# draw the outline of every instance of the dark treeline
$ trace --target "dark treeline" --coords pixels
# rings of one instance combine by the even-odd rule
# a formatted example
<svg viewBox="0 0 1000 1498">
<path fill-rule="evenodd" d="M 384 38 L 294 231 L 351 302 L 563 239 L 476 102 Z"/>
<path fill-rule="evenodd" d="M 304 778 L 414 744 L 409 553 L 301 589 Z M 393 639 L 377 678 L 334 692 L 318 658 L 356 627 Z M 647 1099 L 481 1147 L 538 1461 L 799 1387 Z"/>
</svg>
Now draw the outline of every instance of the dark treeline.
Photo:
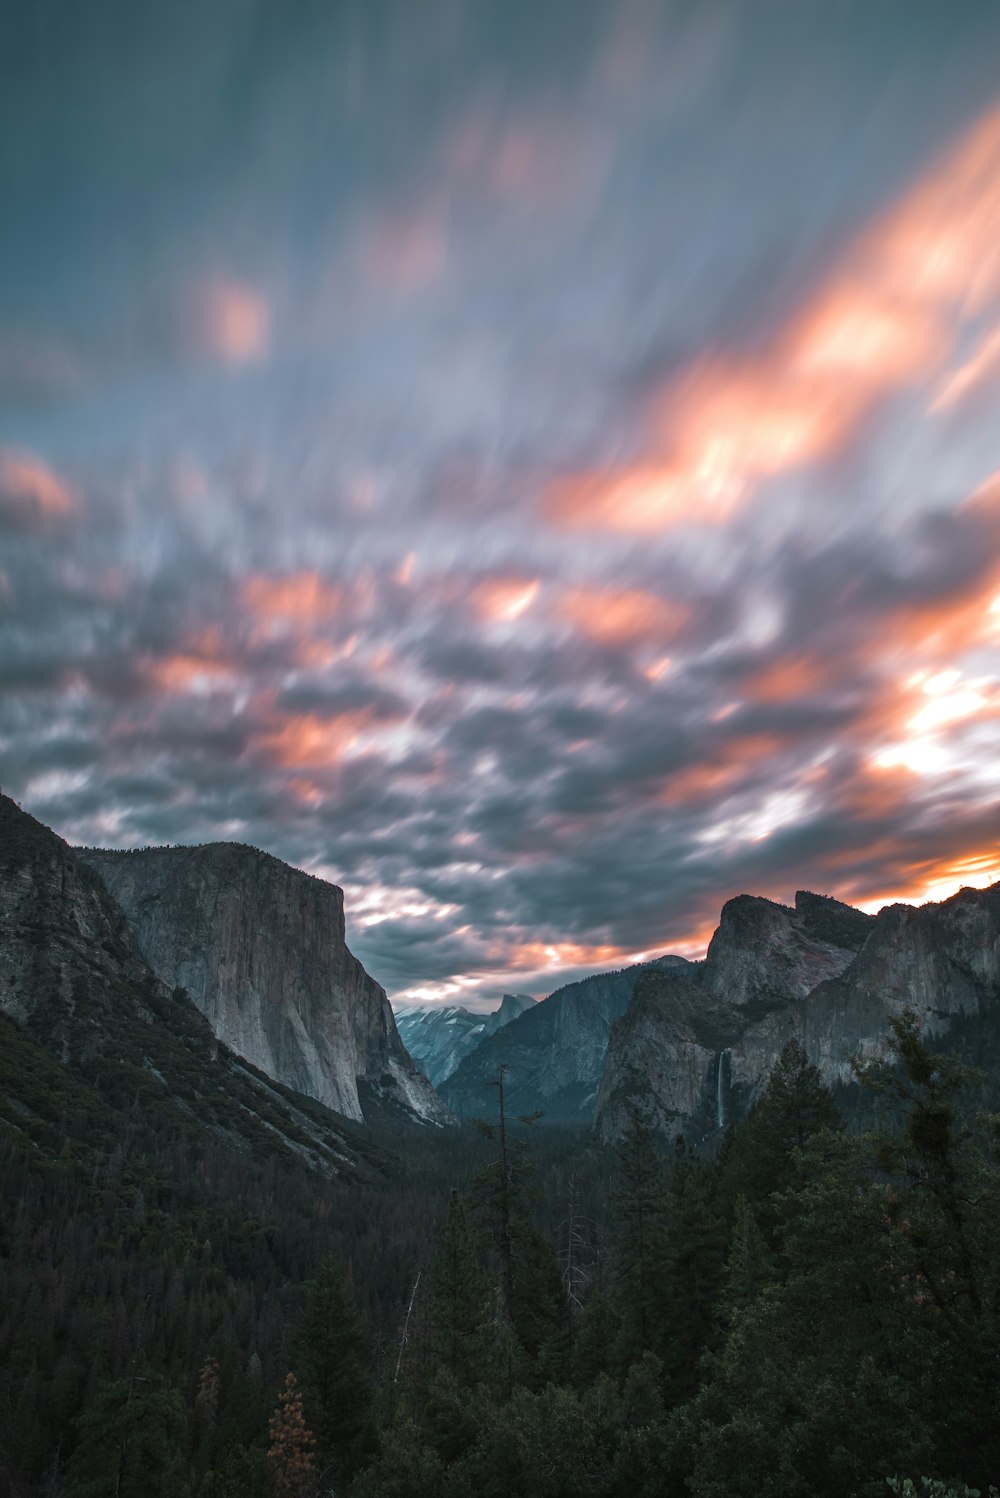
<svg viewBox="0 0 1000 1498">
<path fill-rule="evenodd" d="M 758 1103 L 712 1157 L 653 1138 L 637 1111 L 614 1151 L 579 1133 L 508 1119 L 499 1078 L 496 1117 L 480 1131 L 406 1132 L 386 1141 L 396 1162 L 371 1182 L 330 1183 L 287 1160 L 257 1161 L 138 1124 L 109 1151 L 69 1140 L 43 1160 L 15 1140 L 0 1144 L 0 1488 L 18 1498 L 318 1498 L 629 1498 L 692 1493 L 709 1498 L 836 1498 L 904 1492 L 927 1476 L 962 1494 L 966 1482 L 984 1491 L 1000 1472 L 998 1297 L 1000 1290 L 1000 1118 L 981 1112 L 982 1084 L 948 1057 L 928 1051 L 912 1018 L 896 1023 L 891 1058 L 865 1074 L 871 1128 L 851 1129 L 799 1047 L 786 1049 Z"/>
</svg>

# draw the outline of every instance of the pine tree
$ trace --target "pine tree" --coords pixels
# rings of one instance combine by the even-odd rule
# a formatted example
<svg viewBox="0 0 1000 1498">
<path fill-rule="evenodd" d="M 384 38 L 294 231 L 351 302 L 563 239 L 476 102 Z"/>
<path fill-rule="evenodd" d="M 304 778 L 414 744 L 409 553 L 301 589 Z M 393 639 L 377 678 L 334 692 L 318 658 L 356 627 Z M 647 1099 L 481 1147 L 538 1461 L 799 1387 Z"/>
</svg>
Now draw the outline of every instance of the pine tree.
<svg viewBox="0 0 1000 1498">
<path fill-rule="evenodd" d="M 1000 1358 L 1000 1255 L 995 1228 L 1000 1215 L 1000 1118 L 993 1114 L 971 1122 L 966 1097 L 977 1089 L 981 1076 L 951 1057 L 930 1050 L 915 1012 L 905 1011 L 890 1022 L 888 1061 L 862 1070 L 862 1078 L 897 1115 L 896 1129 L 876 1134 L 873 1144 L 878 1169 L 890 1177 L 884 1205 L 893 1230 L 898 1293 L 910 1310 L 910 1320 L 926 1327 L 934 1335 L 934 1364 L 939 1393 L 929 1406 L 927 1419 L 937 1422 L 947 1409 L 939 1443 L 949 1456 L 948 1470 L 970 1475 L 982 1485 L 997 1469 L 1000 1447 L 995 1435 L 995 1369 Z"/>
<path fill-rule="evenodd" d="M 664 1350 L 666 1334 L 666 1285 L 669 1263 L 667 1185 L 662 1163 L 651 1132 L 637 1109 L 632 1109 L 617 1151 L 617 1176 L 613 1199 L 616 1213 L 615 1254 L 617 1273 L 617 1300 L 620 1323 L 617 1351 L 619 1359 L 628 1365 L 647 1351 L 659 1354 Z"/>
<path fill-rule="evenodd" d="M 302 1398 L 297 1386 L 294 1374 L 290 1372 L 286 1377 L 285 1386 L 269 1424 L 270 1443 L 267 1455 L 273 1473 L 277 1498 L 311 1498 L 316 1486 L 316 1469 L 314 1452 L 315 1440 L 306 1425 L 302 1407 Z"/>
<path fill-rule="evenodd" d="M 724 1271 L 720 1307 L 722 1319 L 728 1325 L 735 1323 L 754 1302 L 773 1274 L 771 1261 L 764 1238 L 745 1195 L 741 1192 L 736 1199 L 735 1217 Z"/>
<path fill-rule="evenodd" d="M 809 1148 L 812 1140 L 827 1130 L 843 1130 L 844 1121 L 816 1066 L 810 1063 L 802 1045 L 796 1039 L 787 1043 L 775 1064 L 763 1094 L 754 1105 L 743 1125 L 737 1129 L 726 1163 L 727 1174 L 736 1178 L 754 1209 L 759 1224 L 770 1246 L 777 1242 L 778 1214 L 771 1197 L 788 1187 L 794 1178 L 796 1157 Z"/>
<path fill-rule="evenodd" d="M 104 1498 L 111 1492 L 118 1498 L 184 1498 L 189 1490 L 180 1454 L 183 1446 L 183 1408 L 179 1397 L 161 1378 L 141 1368 L 125 1379 L 102 1381 L 77 1422 L 79 1441 L 67 1468 L 66 1498 Z"/>
<path fill-rule="evenodd" d="M 479 1122 L 481 1130 L 498 1145 L 495 1159 L 475 1176 L 477 1201 L 496 1265 L 495 1318 L 498 1330 L 496 1344 L 501 1370 L 501 1381 L 508 1395 L 513 1387 L 516 1367 L 524 1358 L 536 1365 L 535 1376 L 551 1374 L 554 1364 L 565 1364 L 567 1339 L 561 1276 L 553 1248 L 532 1222 L 532 1168 L 523 1141 L 511 1138 L 505 1099 L 506 1066 L 500 1066 L 495 1084 L 498 1094 L 497 1124 Z M 522 1124 L 534 1123 L 538 1115 L 518 1119 Z M 544 1353 L 544 1369 L 537 1366 Z"/>
<path fill-rule="evenodd" d="M 523 1143 L 509 1141 L 505 1097 L 505 1078 L 509 1068 L 501 1063 L 494 1085 L 497 1089 L 498 1101 L 497 1123 L 493 1125 L 480 1120 L 479 1125 L 483 1133 L 497 1143 L 497 1156 L 494 1162 L 479 1172 L 475 1179 L 480 1204 L 498 1263 L 497 1298 L 498 1321 L 509 1324 L 513 1319 L 515 1239 L 517 1220 L 523 1213 L 526 1170 Z"/>
<path fill-rule="evenodd" d="M 334 1259 L 325 1260 L 311 1286 L 306 1313 L 299 1334 L 299 1365 L 306 1418 L 315 1439 L 320 1472 L 332 1471 L 340 1476 L 350 1475 L 372 1447 L 371 1419 L 373 1395 L 366 1343 L 354 1302 L 351 1280 Z"/>
<path fill-rule="evenodd" d="M 242 1445 L 230 1444 L 220 1454 L 198 1488 L 198 1498 L 275 1498 L 275 1474 L 266 1454 L 260 1450 L 249 1450 Z"/>
<path fill-rule="evenodd" d="M 468 1388 L 483 1379 L 488 1366 L 492 1309 L 489 1278 L 480 1262 L 475 1239 L 469 1225 L 463 1200 L 457 1191 L 452 1190 L 447 1218 L 440 1232 L 429 1278 L 432 1362 L 448 1371 L 460 1386 Z"/>
<path fill-rule="evenodd" d="M 208 1357 L 200 1370 L 198 1387 L 195 1399 L 195 1404 L 198 1416 L 204 1427 L 210 1427 L 215 1423 L 219 1400 L 219 1379 L 220 1371 L 218 1361 L 213 1357 Z"/>
<path fill-rule="evenodd" d="M 712 1345 L 718 1325 L 718 1309 L 728 1235 L 727 1226 L 717 1200 L 717 1168 L 712 1164 L 690 1158 L 684 1149 L 678 1150 L 671 1187 L 671 1207 L 667 1229 L 667 1262 L 664 1290 L 666 1298 L 667 1338 L 662 1354 L 667 1400 L 672 1406 L 692 1394 L 697 1385 L 699 1363 L 702 1353 Z"/>
</svg>

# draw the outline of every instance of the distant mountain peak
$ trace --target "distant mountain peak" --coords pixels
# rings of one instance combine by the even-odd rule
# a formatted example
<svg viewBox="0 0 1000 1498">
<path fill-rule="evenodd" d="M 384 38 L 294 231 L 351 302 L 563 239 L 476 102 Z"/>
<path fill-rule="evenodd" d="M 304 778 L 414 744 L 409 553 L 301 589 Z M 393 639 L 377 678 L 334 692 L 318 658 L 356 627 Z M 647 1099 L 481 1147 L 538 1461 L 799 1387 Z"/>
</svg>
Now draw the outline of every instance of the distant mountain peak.
<svg viewBox="0 0 1000 1498">
<path fill-rule="evenodd" d="M 536 1002 L 532 995 L 505 993 L 498 1006 L 487 1018 L 484 1029 L 484 1035 L 489 1036 L 494 1034 L 500 1029 L 534 1006 Z"/>
</svg>

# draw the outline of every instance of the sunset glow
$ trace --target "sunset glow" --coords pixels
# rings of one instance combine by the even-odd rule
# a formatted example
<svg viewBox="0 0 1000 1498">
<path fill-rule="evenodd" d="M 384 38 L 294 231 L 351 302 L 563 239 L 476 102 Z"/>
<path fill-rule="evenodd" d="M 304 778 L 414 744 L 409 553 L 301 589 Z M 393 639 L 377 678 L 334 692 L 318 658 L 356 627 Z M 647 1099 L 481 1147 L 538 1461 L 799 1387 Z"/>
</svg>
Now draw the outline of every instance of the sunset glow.
<svg viewBox="0 0 1000 1498">
<path fill-rule="evenodd" d="M 1000 877 L 1000 91 L 1000 12 L 880 0 L 807 9 L 624 3 L 549 7 L 389 5 L 370 26 L 352 7 L 327 6 L 276 42 L 256 13 L 206 6 L 197 49 L 156 45 L 97 5 L 74 45 L 45 49 L 1 102 L 9 153 L 0 276 L 0 785 L 68 840 L 124 846 L 237 838 L 343 885 L 352 947 L 393 996 L 489 1005 L 507 988 L 543 994 L 578 975 L 664 952 L 703 953 L 724 900 L 744 890 L 788 901 L 804 886 L 863 904 L 929 899 Z"/>
</svg>

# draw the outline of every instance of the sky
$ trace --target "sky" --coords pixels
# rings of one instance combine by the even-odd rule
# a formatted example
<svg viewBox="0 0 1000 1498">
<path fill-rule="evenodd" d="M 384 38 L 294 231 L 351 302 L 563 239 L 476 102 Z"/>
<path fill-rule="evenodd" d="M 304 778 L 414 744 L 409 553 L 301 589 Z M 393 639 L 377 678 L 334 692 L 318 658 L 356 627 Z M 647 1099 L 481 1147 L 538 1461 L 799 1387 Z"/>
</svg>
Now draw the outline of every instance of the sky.
<svg viewBox="0 0 1000 1498">
<path fill-rule="evenodd" d="M 0 786 L 71 842 L 114 847 L 236 839 L 343 886 L 351 947 L 394 998 L 486 1004 L 510 988 L 542 995 L 583 973 L 667 951 L 701 955 L 725 900 L 744 890 L 786 901 L 806 887 L 873 908 L 1000 879 L 1000 7 L 915 0 L 497 0 L 91 0 L 0 1 Z"/>
</svg>

